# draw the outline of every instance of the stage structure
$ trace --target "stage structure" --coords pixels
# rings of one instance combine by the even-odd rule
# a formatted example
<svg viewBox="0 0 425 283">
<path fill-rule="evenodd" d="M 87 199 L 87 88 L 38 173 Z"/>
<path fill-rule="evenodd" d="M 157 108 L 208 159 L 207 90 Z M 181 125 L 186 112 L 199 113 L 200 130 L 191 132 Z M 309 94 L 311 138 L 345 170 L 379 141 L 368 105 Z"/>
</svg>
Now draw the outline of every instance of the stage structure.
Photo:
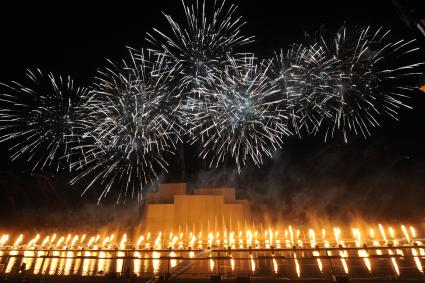
<svg viewBox="0 0 425 283">
<path fill-rule="evenodd" d="M 169 183 L 160 185 L 159 191 L 148 194 L 144 221 L 145 230 L 153 233 L 162 232 L 203 232 L 207 234 L 211 232 L 215 232 L 236 231 L 245 230 L 247 223 L 251 223 L 249 201 L 236 199 L 236 188 L 225 187 L 219 188 L 195 188 L 190 193 L 186 183 Z"/>
</svg>

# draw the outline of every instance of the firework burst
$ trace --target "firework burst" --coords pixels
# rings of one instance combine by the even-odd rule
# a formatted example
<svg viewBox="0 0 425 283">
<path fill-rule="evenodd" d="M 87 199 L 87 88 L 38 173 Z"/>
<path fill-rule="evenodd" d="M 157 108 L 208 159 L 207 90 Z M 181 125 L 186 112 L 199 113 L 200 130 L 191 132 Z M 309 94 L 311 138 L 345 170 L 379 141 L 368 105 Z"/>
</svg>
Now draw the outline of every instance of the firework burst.
<svg viewBox="0 0 425 283">
<path fill-rule="evenodd" d="M 3 107 L 0 111 L 0 142 L 14 142 L 10 147 L 12 160 L 24 158 L 33 164 L 32 170 L 51 168 L 58 171 L 71 163 L 72 148 L 80 143 L 78 134 L 82 127 L 81 122 L 82 110 L 80 106 L 82 99 L 87 92 L 85 88 L 76 87 L 71 77 L 54 76 L 51 72 L 45 75 L 38 69 L 34 71 L 27 71 L 28 84 L 21 84 L 13 81 L 10 85 L 2 84 L 6 89 L 0 96 Z"/>
<path fill-rule="evenodd" d="M 120 65 L 109 62 L 109 67 L 99 72 L 94 86 L 84 107 L 89 111 L 90 115 L 85 122 L 86 130 L 83 137 L 89 142 L 82 147 L 84 154 L 82 165 L 76 164 L 82 171 L 70 182 L 73 183 L 85 177 L 90 178 L 90 183 L 84 192 L 95 184 L 101 185 L 102 189 L 99 200 L 106 196 L 112 187 L 120 189 L 118 200 L 123 196 L 125 201 L 128 192 L 140 199 L 142 195 L 142 188 L 147 184 L 158 178 L 160 172 L 165 172 L 167 168 L 166 154 L 174 151 L 176 144 L 180 139 L 180 127 L 178 123 L 178 103 L 172 100 L 177 97 L 172 69 L 164 68 L 164 58 L 130 50 L 131 60 Z"/>
<path fill-rule="evenodd" d="M 279 108 L 282 102 L 276 94 L 277 90 L 266 75 L 269 66 L 255 66 L 252 58 L 248 58 L 241 64 L 230 58 L 224 71 L 218 76 L 204 84 L 200 91 L 206 99 L 205 103 L 197 110 L 193 118 L 193 127 L 190 131 L 194 133 L 192 142 L 200 142 L 202 146 L 200 157 L 210 159 L 209 166 L 215 167 L 229 159 L 234 161 L 240 172 L 242 166 L 250 163 L 260 166 L 263 162 L 263 156 L 271 156 L 272 150 L 282 147 L 282 138 L 290 132 L 287 130 L 285 109 Z"/>
<path fill-rule="evenodd" d="M 419 69 L 423 63 L 404 63 L 415 59 L 415 54 L 419 49 L 415 44 L 415 40 L 405 41 L 407 40 L 390 41 L 390 31 L 381 28 L 374 30 L 368 27 L 364 29 L 350 30 L 343 26 L 331 40 L 326 40 L 325 36 L 319 36 L 313 46 L 324 51 L 325 57 L 329 60 L 333 60 L 332 65 L 336 67 L 340 77 L 332 86 L 334 90 L 329 96 L 327 92 L 323 95 L 328 97 L 323 105 L 323 116 L 317 129 L 324 128 L 326 138 L 333 137 L 337 131 L 341 132 L 346 142 L 350 133 L 366 137 L 371 134 L 371 129 L 380 125 L 381 116 L 387 116 L 397 119 L 399 108 L 411 108 L 405 102 L 415 88 L 415 78 L 422 73 Z"/>
<path fill-rule="evenodd" d="M 6 89 L 0 96 L 3 107 L 0 111 L 0 142 L 11 144 L 10 148 L 12 160 L 23 158 L 34 163 L 33 170 L 69 168 L 78 171 L 70 183 L 86 180 L 88 184 L 84 193 L 94 186 L 101 189 L 99 201 L 112 190 L 118 192 L 118 202 L 130 195 L 141 199 L 144 186 L 154 182 L 168 169 L 167 157 L 179 148 L 183 160 L 185 151 L 182 137 L 199 146 L 199 154 L 212 168 L 228 162 L 234 163 L 239 171 L 249 163 L 260 167 L 266 157 L 271 157 L 273 150 L 281 148 L 285 137 L 294 133 L 300 136 L 305 132 L 312 135 L 323 134 L 326 140 L 340 134 L 347 143 L 350 135 L 369 136 L 386 116 L 396 119 L 401 108 L 410 108 L 407 102 L 423 63 L 416 63 L 418 49 L 414 40 L 392 41 L 389 30 L 368 28 L 351 30 L 343 26 L 334 34 L 317 33 L 302 44 L 292 44 L 288 50 L 277 52 L 272 60 L 256 63 L 252 54 L 241 53 L 242 47 L 253 41 L 253 37 L 243 35 L 244 20 L 236 15 L 237 7 L 220 0 L 208 2 L 204 0 L 188 5 L 182 1 L 186 21 L 181 23 L 164 14 L 170 28 L 167 33 L 155 29 L 147 37 L 151 50 L 138 52 L 130 48 L 130 59 L 116 64 L 109 61 L 109 66 L 99 71 L 91 90 L 78 88 L 70 78 L 43 74 L 38 70 L 27 74 L 29 85 L 13 82 L 8 85 L 1 84 Z"/>
<path fill-rule="evenodd" d="M 317 45 L 307 46 L 295 44 L 285 52 L 282 50 L 278 53 L 276 53 L 271 65 L 270 71 L 270 75 L 279 90 L 279 95 L 282 96 L 284 105 L 287 109 L 294 132 L 300 135 L 304 129 L 310 134 L 315 133 L 322 121 L 328 114 L 325 110 L 328 100 L 335 96 L 335 89 L 338 85 L 342 76 L 341 71 L 337 68 L 337 60 L 327 57 L 325 51 Z"/>
<path fill-rule="evenodd" d="M 171 28 L 171 33 L 168 35 L 156 29 L 153 34 L 148 34 L 147 39 L 158 53 L 164 53 L 168 60 L 173 63 L 179 65 L 181 70 L 179 83 L 181 89 L 188 93 L 196 93 L 203 79 L 214 75 L 215 70 L 222 68 L 226 62 L 229 55 L 235 56 L 237 51 L 240 47 L 253 41 L 253 37 L 242 36 L 241 29 L 245 24 L 241 17 L 234 18 L 238 6 L 232 5 L 226 5 L 226 1 L 219 1 L 215 0 L 212 7 L 207 7 L 204 0 L 201 5 L 198 0 L 194 5 L 186 5 L 184 1 L 181 1 L 185 12 L 186 20 L 186 25 L 181 25 L 177 22 L 169 15 L 164 15 Z"/>
</svg>

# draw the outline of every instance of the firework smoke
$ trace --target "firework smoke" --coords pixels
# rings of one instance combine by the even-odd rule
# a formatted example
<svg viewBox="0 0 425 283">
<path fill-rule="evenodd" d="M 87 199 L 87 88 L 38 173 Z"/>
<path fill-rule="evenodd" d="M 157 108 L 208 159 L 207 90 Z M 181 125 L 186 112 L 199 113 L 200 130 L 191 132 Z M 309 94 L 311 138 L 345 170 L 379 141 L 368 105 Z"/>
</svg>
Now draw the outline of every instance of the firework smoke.
<svg viewBox="0 0 425 283">
<path fill-rule="evenodd" d="M 33 164 L 32 171 L 49 168 L 57 170 L 67 167 L 71 161 L 72 149 L 79 144 L 78 134 L 81 130 L 81 122 L 82 110 L 80 106 L 82 97 L 88 92 L 85 88 L 76 87 L 71 77 L 54 76 L 51 72 L 45 75 L 38 69 L 34 71 L 27 71 L 28 86 L 13 81 L 10 85 L 2 84 L 6 90 L 0 95 L 0 99 L 4 105 L 0 112 L 0 142 L 14 142 L 10 147 L 12 160 L 24 158 Z"/>
</svg>

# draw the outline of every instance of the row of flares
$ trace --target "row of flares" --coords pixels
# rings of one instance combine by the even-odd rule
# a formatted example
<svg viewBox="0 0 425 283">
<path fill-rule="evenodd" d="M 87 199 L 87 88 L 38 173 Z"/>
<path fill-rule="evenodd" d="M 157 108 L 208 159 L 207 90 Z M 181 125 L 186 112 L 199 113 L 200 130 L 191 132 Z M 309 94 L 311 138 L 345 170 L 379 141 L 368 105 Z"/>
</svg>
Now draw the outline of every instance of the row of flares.
<svg viewBox="0 0 425 283">
<path fill-rule="evenodd" d="M 41 236 L 38 234 L 25 244 L 24 241 L 24 235 L 20 234 L 9 246 L 10 235 L 6 234 L 1 235 L 0 240 L 0 248 L 4 247 L 25 248 L 63 248 L 108 249 L 117 248 L 121 249 L 132 248 L 160 249 L 167 248 L 173 249 L 196 248 L 203 249 L 205 243 L 211 248 L 215 247 L 232 248 L 277 248 L 304 247 L 306 243 L 310 243 L 310 247 L 316 247 L 320 242 L 325 247 L 331 247 L 331 244 L 339 246 L 345 243 L 355 243 L 356 246 L 365 245 L 369 240 L 375 245 L 381 245 L 373 227 L 369 229 L 369 239 L 363 240 L 360 228 L 352 228 L 352 239 L 343 241 L 340 227 L 333 227 L 333 241 L 327 237 L 328 233 L 327 229 L 321 229 L 321 238 L 317 239 L 315 229 L 309 229 L 307 235 L 289 225 L 282 234 L 278 229 L 274 230 L 270 229 L 266 230 L 262 233 L 248 229 L 246 231 L 237 233 L 224 231 L 224 233 L 216 232 L 208 232 L 206 239 L 201 231 L 197 234 L 190 231 L 190 234 L 181 232 L 175 234 L 171 232 L 168 234 L 160 232 L 154 237 L 152 233 L 148 232 L 138 237 L 136 242 L 129 242 L 125 233 L 120 237 L 116 237 L 113 233 L 102 238 L 99 234 L 88 238 L 86 234 L 69 234 L 65 236 L 58 237 L 56 233 L 50 235 L 46 235 L 41 242 Z M 408 243 L 417 243 L 421 241 L 415 241 L 416 235 L 416 229 L 412 226 L 408 227 L 401 225 L 402 238 L 398 236 L 395 229 L 391 226 L 386 229 L 380 223 L 378 226 L 379 233 L 384 244 L 389 244 L 396 245 L 401 241 Z M 115 240 L 120 238 L 120 242 Z"/>
<path fill-rule="evenodd" d="M 423 275 L 424 271 L 420 258 L 425 258 L 425 250 L 422 242 L 417 237 L 415 227 L 402 225 L 399 231 L 390 226 L 386 227 L 380 224 L 365 233 L 358 228 L 352 228 L 352 237 L 348 239 L 342 237 L 342 233 L 339 227 L 321 230 L 320 236 L 316 236 L 316 231 L 310 228 L 307 234 L 290 226 L 282 231 L 278 229 L 268 229 L 262 232 L 248 229 L 239 233 L 224 231 L 225 232 L 193 233 L 164 233 L 160 232 L 155 235 L 149 232 L 139 237 L 133 242 L 129 241 L 127 234 L 119 236 L 112 234 L 102 237 L 98 235 L 89 237 L 85 234 L 69 234 L 65 237 L 54 234 L 43 237 L 38 234 L 25 243 L 23 233 L 9 243 L 11 238 L 7 233 L 0 236 L 0 258 L 6 249 L 10 250 L 9 255 L 16 256 L 19 250 L 24 250 L 24 256 L 35 256 L 35 250 L 39 250 L 37 256 L 44 256 L 46 248 L 52 250 L 54 256 L 59 256 L 61 250 L 67 251 L 67 257 L 73 257 L 76 250 L 80 250 L 79 255 L 88 257 L 92 256 L 92 252 L 98 250 L 100 259 L 105 259 L 105 250 L 117 250 L 117 257 L 122 258 L 129 255 L 125 252 L 133 252 L 133 258 L 141 258 L 141 250 L 153 250 L 152 256 L 154 261 L 159 259 L 158 251 L 170 249 L 169 258 L 177 257 L 174 250 L 188 250 L 190 259 L 195 256 L 194 250 L 210 250 L 209 259 L 210 270 L 214 271 L 214 261 L 211 253 L 211 249 L 226 249 L 229 255 L 230 263 L 233 271 L 235 266 L 235 260 L 230 253 L 231 249 L 255 249 L 259 248 L 272 249 L 289 249 L 294 251 L 292 255 L 297 275 L 301 276 L 301 270 L 296 250 L 308 248 L 317 262 L 318 269 L 323 273 L 323 249 L 326 257 L 338 256 L 345 273 L 349 274 L 349 267 L 347 261 L 349 254 L 346 248 L 355 248 L 358 257 L 362 259 L 368 271 L 373 272 L 368 247 L 372 245 L 376 255 L 386 255 L 390 258 L 393 270 L 399 277 L 400 271 L 396 258 L 403 255 L 406 249 L 410 249 L 417 268 Z M 254 255 L 250 252 L 250 261 L 251 269 L 254 273 L 256 268 Z M 277 274 L 278 266 L 276 259 L 272 253 L 273 270 Z M 174 258 L 171 262 L 171 267 L 175 266 L 177 262 Z M 11 263 L 5 271 L 10 273 Z M 117 269 L 123 265 L 118 262 Z M 154 262 L 154 267 L 159 264 Z M 134 269 L 140 269 L 135 265 Z"/>
</svg>

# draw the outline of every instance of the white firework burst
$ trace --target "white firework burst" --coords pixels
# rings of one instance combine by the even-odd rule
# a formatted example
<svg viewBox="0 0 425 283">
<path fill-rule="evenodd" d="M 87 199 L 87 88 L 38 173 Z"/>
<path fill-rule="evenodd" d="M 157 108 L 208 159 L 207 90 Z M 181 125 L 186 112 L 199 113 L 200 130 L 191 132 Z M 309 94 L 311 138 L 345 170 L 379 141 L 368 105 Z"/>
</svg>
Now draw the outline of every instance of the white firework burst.
<svg viewBox="0 0 425 283">
<path fill-rule="evenodd" d="M 415 79 L 422 73 L 420 69 L 423 63 L 416 62 L 417 53 L 419 49 L 416 45 L 415 40 L 401 40 L 393 41 L 390 37 L 390 31 L 379 28 L 375 30 L 369 27 L 362 29 L 349 30 L 344 25 L 331 40 L 327 40 L 321 35 L 315 44 L 324 50 L 327 58 L 336 61 L 336 69 L 341 73 L 340 78 L 334 86 L 334 91 L 324 105 L 325 111 L 320 127 L 325 129 L 325 139 L 335 136 L 336 132 L 341 132 L 346 142 L 350 133 L 366 137 L 371 134 L 371 129 L 379 126 L 383 115 L 396 119 L 401 108 L 412 108 L 405 102 L 416 88 Z"/>
<path fill-rule="evenodd" d="M 91 113 L 85 122 L 86 130 L 84 134 L 87 144 L 81 147 L 84 153 L 84 158 L 74 165 L 82 170 L 70 183 L 74 183 L 83 178 L 89 178 L 90 182 L 84 193 L 95 184 L 99 185 L 102 190 L 99 201 L 112 189 L 118 190 L 118 202 L 123 196 L 124 202 L 128 192 L 141 199 L 143 186 L 159 178 L 159 173 L 167 171 L 168 164 L 165 155 L 173 152 L 180 139 L 180 129 L 177 113 L 180 105 L 172 99 L 178 99 L 176 85 L 173 81 L 174 70 L 165 68 L 164 57 L 143 52 L 137 53 L 130 49 L 131 60 L 118 65 L 110 62 L 109 67 L 99 71 L 93 89 L 90 93 L 85 107 Z"/>
<path fill-rule="evenodd" d="M 226 62 L 229 55 L 235 57 L 240 47 L 253 41 L 253 37 L 244 36 L 241 31 L 242 28 L 245 24 L 241 17 L 235 17 L 237 6 L 233 5 L 227 5 L 225 1 L 219 1 L 215 0 L 211 6 L 211 1 L 203 1 L 201 4 L 198 0 L 194 5 L 186 5 L 183 0 L 182 3 L 186 18 L 186 24 L 181 24 L 176 21 L 169 15 L 163 14 L 171 27 L 171 33 L 169 34 L 162 32 L 158 29 L 154 29 L 154 33 L 148 35 L 147 39 L 152 45 L 154 50 L 159 53 L 163 53 L 169 61 L 180 66 L 180 78 L 179 82 L 180 86 L 186 93 L 199 94 L 196 90 L 204 79 L 213 76 L 216 70 L 222 68 Z"/>
<path fill-rule="evenodd" d="M 269 66 L 254 66 L 252 58 L 246 58 L 243 65 L 233 59 L 229 59 L 224 71 L 216 77 L 204 84 L 200 91 L 207 100 L 198 108 L 193 117 L 193 135 L 192 142 L 200 142 L 202 149 L 200 156 L 209 159 L 209 166 L 216 167 L 227 160 L 234 161 L 239 172 L 246 164 L 253 164 L 259 167 L 263 162 L 264 155 L 270 157 L 273 149 L 281 148 L 283 141 L 283 137 L 289 133 L 286 126 L 287 120 L 285 109 L 280 108 L 281 101 L 276 88 L 270 81 L 266 75 Z"/>
<path fill-rule="evenodd" d="M 335 89 L 339 86 L 342 75 L 341 71 L 337 67 L 337 60 L 328 57 L 322 47 L 315 45 L 307 46 L 295 44 L 285 52 L 283 50 L 275 54 L 270 70 L 270 75 L 274 82 L 278 87 L 279 93 L 284 99 L 292 124 L 294 130 L 300 137 L 304 129 L 309 134 L 316 133 L 323 119 L 327 117 L 326 107 L 328 100 L 335 96 Z"/>
<path fill-rule="evenodd" d="M 65 168 L 70 169 L 72 150 L 80 142 L 78 135 L 82 128 L 81 123 L 83 112 L 80 106 L 83 97 L 87 94 L 87 89 L 76 86 L 73 80 L 69 77 L 56 76 L 51 73 L 45 74 L 38 69 L 33 71 L 28 70 L 26 75 L 27 83 L 23 84 L 16 82 L 9 84 L 0 84 L 6 89 L 0 95 L 0 100 L 3 106 L 0 112 L 0 142 L 10 142 L 11 159 L 16 160 L 21 158 L 32 164 L 32 170 L 52 169 L 58 171 Z"/>
</svg>

